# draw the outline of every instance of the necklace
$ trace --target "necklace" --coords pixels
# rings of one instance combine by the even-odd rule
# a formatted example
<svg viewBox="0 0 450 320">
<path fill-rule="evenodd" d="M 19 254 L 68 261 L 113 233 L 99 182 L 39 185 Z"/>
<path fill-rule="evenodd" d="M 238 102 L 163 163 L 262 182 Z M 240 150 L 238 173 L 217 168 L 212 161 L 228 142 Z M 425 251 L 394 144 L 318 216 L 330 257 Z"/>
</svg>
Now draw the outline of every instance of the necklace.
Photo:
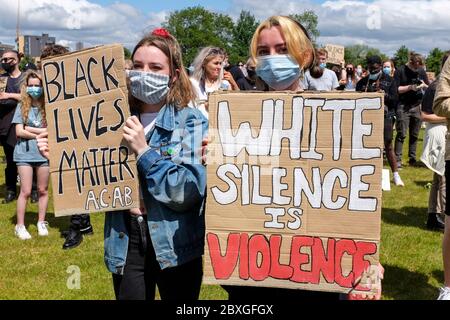
<svg viewBox="0 0 450 320">
<path fill-rule="evenodd" d="M 32 122 L 34 126 L 34 127 L 39 128 L 41 125 L 41 121 L 39 119 L 39 109 L 37 108 L 32 108 L 32 110 L 34 114 L 34 120 Z"/>
</svg>

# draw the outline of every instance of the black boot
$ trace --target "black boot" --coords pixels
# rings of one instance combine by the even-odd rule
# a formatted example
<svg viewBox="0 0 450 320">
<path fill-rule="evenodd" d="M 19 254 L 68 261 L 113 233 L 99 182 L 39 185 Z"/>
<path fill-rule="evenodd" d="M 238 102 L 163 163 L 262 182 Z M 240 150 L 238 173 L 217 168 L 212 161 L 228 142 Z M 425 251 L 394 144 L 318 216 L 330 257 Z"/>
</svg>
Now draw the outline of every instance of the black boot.
<svg viewBox="0 0 450 320">
<path fill-rule="evenodd" d="M 15 200 L 16 200 L 17 195 L 16 192 L 12 191 L 7 191 L 7 193 L 4 200 L 1 202 L 4 204 L 10 203 L 11 202 Z"/>
<path fill-rule="evenodd" d="M 63 249 L 66 250 L 74 248 L 78 246 L 82 242 L 83 238 L 83 236 L 80 230 L 71 228 L 68 233 L 66 237 L 65 241 L 63 245 Z"/>
<path fill-rule="evenodd" d="M 431 230 L 440 231 L 444 231 L 445 227 L 445 224 L 437 218 L 437 213 L 429 213 L 426 225 L 427 229 Z"/>
</svg>

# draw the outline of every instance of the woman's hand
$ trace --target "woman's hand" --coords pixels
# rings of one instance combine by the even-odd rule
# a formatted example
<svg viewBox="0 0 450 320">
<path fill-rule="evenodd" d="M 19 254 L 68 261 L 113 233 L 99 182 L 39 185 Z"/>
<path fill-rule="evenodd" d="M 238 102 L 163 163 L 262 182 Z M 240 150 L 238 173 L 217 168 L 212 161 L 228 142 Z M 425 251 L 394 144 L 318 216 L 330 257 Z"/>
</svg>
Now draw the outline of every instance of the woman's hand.
<svg viewBox="0 0 450 320">
<path fill-rule="evenodd" d="M 202 164 L 205 165 L 207 164 L 207 148 L 209 141 L 207 135 L 202 141 Z"/>
<path fill-rule="evenodd" d="M 5 100 L 10 99 L 10 94 L 5 92 L 0 92 L 0 100 Z"/>
<path fill-rule="evenodd" d="M 240 91 L 240 89 L 235 80 L 230 72 L 226 71 L 224 71 L 224 79 L 228 81 L 231 84 L 232 90 L 236 91 Z"/>
<path fill-rule="evenodd" d="M 147 142 L 145 137 L 144 128 L 136 116 L 131 116 L 125 124 L 123 137 L 127 142 L 132 150 L 136 155 L 140 154 L 148 147 Z"/>
<path fill-rule="evenodd" d="M 49 159 L 49 154 L 48 135 L 48 131 L 45 131 L 37 136 L 36 141 L 37 139 L 37 145 L 42 156 L 46 158 L 47 159 Z"/>
</svg>

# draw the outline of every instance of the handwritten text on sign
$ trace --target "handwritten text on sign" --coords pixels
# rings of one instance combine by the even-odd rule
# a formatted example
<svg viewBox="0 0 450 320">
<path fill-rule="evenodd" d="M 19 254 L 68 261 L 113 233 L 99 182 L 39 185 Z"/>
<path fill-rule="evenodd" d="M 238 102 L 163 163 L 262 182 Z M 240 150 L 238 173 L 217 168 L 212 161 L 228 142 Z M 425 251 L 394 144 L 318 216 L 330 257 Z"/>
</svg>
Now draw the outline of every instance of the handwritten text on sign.
<svg viewBox="0 0 450 320">
<path fill-rule="evenodd" d="M 47 117 L 49 125 L 49 141 L 51 153 L 50 161 L 55 202 L 55 212 L 57 216 L 102 211 L 112 211 L 132 208 L 138 206 L 138 197 L 137 174 L 134 157 L 122 138 L 122 128 L 129 115 L 123 57 L 123 48 L 119 45 L 111 45 L 44 60 L 43 66 Z"/>
<path fill-rule="evenodd" d="M 278 93 L 217 94 L 210 97 L 210 136 L 212 141 L 208 158 L 207 268 L 206 279 L 211 283 L 269 286 L 345 292 L 354 289 L 363 291 L 374 290 L 376 279 L 367 276 L 378 261 L 378 249 L 380 233 L 382 148 L 383 106 L 382 95 L 321 93 L 288 94 Z"/>
</svg>

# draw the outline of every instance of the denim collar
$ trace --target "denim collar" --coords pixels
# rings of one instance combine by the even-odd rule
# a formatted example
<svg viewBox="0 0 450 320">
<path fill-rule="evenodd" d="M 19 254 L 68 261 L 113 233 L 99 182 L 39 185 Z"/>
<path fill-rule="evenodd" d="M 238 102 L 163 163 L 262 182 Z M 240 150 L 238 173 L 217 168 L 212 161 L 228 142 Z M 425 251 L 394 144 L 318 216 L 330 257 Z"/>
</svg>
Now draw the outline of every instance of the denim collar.
<svg viewBox="0 0 450 320">
<path fill-rule="evenodd" d="M 175 107 L 172 105 L 166 105 L 164 106 L 163 106 L 158 115 L 156 119 L 155 126 L 163 129 L 169 131 L 174 131 L 175 129 Z"/>
</svg>

